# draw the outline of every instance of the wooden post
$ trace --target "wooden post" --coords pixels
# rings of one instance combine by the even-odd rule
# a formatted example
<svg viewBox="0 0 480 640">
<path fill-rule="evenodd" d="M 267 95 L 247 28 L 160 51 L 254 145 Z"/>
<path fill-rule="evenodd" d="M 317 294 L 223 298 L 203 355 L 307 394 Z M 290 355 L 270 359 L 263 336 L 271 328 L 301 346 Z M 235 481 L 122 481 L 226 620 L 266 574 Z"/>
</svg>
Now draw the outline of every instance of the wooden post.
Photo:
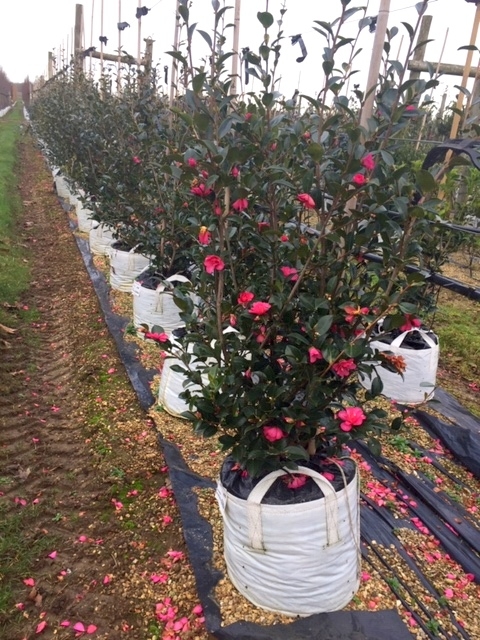
<svg viewBox="0 0 480 640">
<path fill-rule="evenodd" d="M 362 109 L 360 121 L 360 126 L 367 128 L 369 118 L 372 116 L 375 96 L 375 89 L 377 85 L 383 52 L 383 47 L 386 36 L 390 6 L 390 0 L 381 0 L 375 35 L 371 60 L 366 88 L 366 96 Z"/>
<path fill-rule="evenodd" d="M 421 22 L 419 32 L 416 43 L 417 47 L 414 52 L 413 57 L 413 61 L 423 61 L 425 56 L 426 46 L 425 41 L 428 40 L 429 33 L 432 21 L 432 15 L 423 15 Z M 410 75 L 410 79 L 419 79 L 420 73 L 413 70 Z M 418 47 L 419 43 L 425 43 L 422 46 Z"/>
<path fill-rule="evenodd" d="M 232 70 L 230 94 L 235 96 L 237 92 L 239 53 L 240 20 L 241 0 L 235 0 L 234 17 L 233 51 L 232 62 Z"/>
<path fill-rule="evenodd" d="M 178 71 L 178 61 L 174 58 L 172 58 L 171 76 L 170 83 L 170 96 L 169 101 L 170 107 L 173 105 L 175 97 Z M 177 0 L 176 4 L 175 19 L 174 41 L 173 48 L 174 52 L 178 50 L 180 34 L 180 16 L 179 12 L 180 0 Z"/>
<path fill-rule="evenodd" d="M 54 74 L 54 65 L 53 54 L 52 52 L 48 52 L 48 70 L 47 77 L 49 81 L 53 76 Z"/>
<path fill-rule="evenodd" d="M 462 78 L 461 87 L 466 88 L 471 69 L 472 64 L 473 50 L 468 50 Z M 469 45 L 474 46 L 476 43 L 480 21 L 480 1 L 476 5 L 476 11 Z M 457 137 L 460 120 L 461 117 L 459 113 L 454 112 L 451 130 L 450 134 L 450 138 L 453 139 Z M 463 105 L 464 95 L 463 91 L 459 91 L 457 99 L 456 108 L 460 113 Z M 449 152 L 444 162 L 448 163 L 452 154 Z"/>
<path fill-rule="evenodd" d="M 104 45 L 103 40 L 101 41 L 100 54 L 100 65 L 101 75 L 103 78 L 104 64 L 103 62 L 104 58 Z M 104 0 L 101 0 L 101 21 L 100 29 L 102 38 L 104 37 L 104 31 L 103 33 L 104 25 Z"/>
<path fill-rule="evenodd" d="M 138 22 L 137 47 L 137 58 L 138 64 L 140 67 L 141 61 L 141 27 L 142 23 L 141 16 L 139 13 Z M 142 5 L 142 0 L 138 0 L 138 8 L 140 9 Z"/>
<path fill-rule="evenodd" d="M 73 52 L 74 64 L 74 73 L 77 78 L 82 73 L 83 69 L 83 57 L 81 56 L 82 48 L 82 37 L 83 15 L 83 5 L 79 4 L 76 4 L 74 38 Z"/>
<path fill-rule="evenodd" d="M 118 27 L 118 48 L 117 71 L 117 92 L 120 92 L 121 86 L 121 76 L 120 78 L 121 70 L 121 31 Z M 120 24 L 122 20 L 121 19 L 121 0 L 118 0 L 118 24 Z"/>
<path fill-rule="evenodd" d="M 479 74 L 475 81 L 471 96 L 470 115 L 471 118 L 476 120 L 477 125 L 480 118 L 480 73 Z M 480 72 L 480 62 L 477 70 Z"/>
<path fill-rule="evenodd" d="M 94 16 L 95 0 L 92 0 L 91 19 L 91 23 L 90 28 L 91 26 L 90 35 L 90 43 L 89 47 L 92 48 L 93 46 L 93 36 Z M 90 76 L 92 73 L 92 57 L 90 54 L 90 61 L 89 70 Z"/>
</svg>

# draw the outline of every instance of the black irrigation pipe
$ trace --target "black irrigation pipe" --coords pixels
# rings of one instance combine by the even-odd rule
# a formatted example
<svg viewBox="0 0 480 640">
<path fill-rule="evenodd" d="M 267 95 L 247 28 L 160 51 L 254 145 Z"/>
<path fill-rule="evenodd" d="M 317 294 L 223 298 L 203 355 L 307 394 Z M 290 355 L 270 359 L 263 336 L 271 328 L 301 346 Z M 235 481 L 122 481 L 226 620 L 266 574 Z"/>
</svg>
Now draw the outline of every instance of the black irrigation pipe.
<svg viewBox="0 0 480 640">
<path fill-rule="evenodd" d="M 476 288 L 434 272 L 424 270 L 412 265 L 406 265 L 405 270 L 408 273 L 421 273 L 427 281 L 447 289 L 475 301 L 480 301 L 480 288 Z M 363 256 L 367 260 L 378 263 L 382 263 L 383 261 L 382 257 L 378 255 L 370 253 L 363 254 Z"/>
</svg>

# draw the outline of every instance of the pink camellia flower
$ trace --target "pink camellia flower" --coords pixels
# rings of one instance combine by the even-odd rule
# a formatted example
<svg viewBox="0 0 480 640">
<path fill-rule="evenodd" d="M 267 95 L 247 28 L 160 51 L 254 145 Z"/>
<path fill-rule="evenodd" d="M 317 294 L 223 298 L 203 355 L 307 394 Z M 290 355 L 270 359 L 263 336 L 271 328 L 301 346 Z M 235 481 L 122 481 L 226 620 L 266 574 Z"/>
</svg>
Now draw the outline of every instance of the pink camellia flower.
<svg viewBox="0 0 480 640">
<path fill-rule="evenodd" d="M 302 193 L 297 196 L 297 200 L 299 200 L 303 205 L 306 209 L 315 209 L 315 203 L 313 199 L 309 194 L 306 193 Z"/>
<path fill-rule="evenodd" d="M 264 230 L 269 228 L 270 226 L 269 222 L 261 221 L 257 223 L 258 230 L 261 232 Z"/>
<path fill-rule="evenodd" d="M 289 475 L 286 481 L 287 487 L 292 490 L 300 488 L 305 485 L 307 481 L 307 477 L 303 474 L 293 474 Z"/>
<path fill-rule="evenodd" d="M 204 198 L 208 198 L 213 192 L 212 188 L 207 188 L 205 184 L 201 183 L 191 188 L 191 193 L 196 196 Z"/>
<path fill-rule="evenodd" d="M 344 359 L 346 360 L 341 360 L 336 363 L 332 365 L 332 369 L 337 376 L 341 377 L 347 377 L 357 368 L 355 363 L 353 359 Z"/>
<path fill-rule="evenodd" d="M 214 204 L 214 211 L 215 215 L 220 216 L 222 213 L 222 208 L 218 200 L 216 200 Z"/>
<path fill-rule="evenodd" d="M 280 270 L 285 277 L 292 282 L 298 280 L 298 273 L 297 269 L 293 267 L 284 266 L 280 268 Z"/>
<path fill-rule="evenodd" d="M 234 210 L 239 212 L 241 211 L 245 211 L 248 207 L 248 199 L 246 198 L 240 198 L 233 202 L 232 207 Z"/>
<path fill-rule="evenodd" d="M 155 341 L 157 342 L 164 343 L 168 341 L 169 339 L 168 335 L 165 333 L 147 332 L 146 331 L 144 335 L 146 339 L 150 339 Z"/>
<path fill-rule="evenodd" d="M 188 165 L 193 168 L 197 166 L 197 162 L 195 158 L 191 157 L 187 160 Z"/>
<path fill-rule="evenodd" d="M 311 347 L 308 349 L 309 361 L 312 364 L 318 361 L 323 359 L 323 355 L 321 351 L 314 347 Z"/>
<path fill-rule="evenodd" d="M 280 241 L 283 242 L 288 242 L 289 240 L 289 239 L 288 235 L 284 234 L 280 236 Z"/>
<path fill-rule="evenodd" d="M 208 171 L 204 170 L 203 169 L 200 173 L 203 178 L 206 179 L 207 179 L 209 175 Z"/>
<path fill-rule="evenodd" d="M 232 166 L 231 174 L 234 179 L 238 178 L 240 174 L 240 171 L 238 167 L 234 166 L 233 168 Z"/>
<path fill-rule="evenodd" d="M 210 244 L 211 240 L 211 234 L 205 226 L 202 226 L 199 233 L 198 238 L 198 242 L 202 245 L 206 246 L 206 245 Z"/>
<path fill-rule="evenodd" d="M 369 153 L 361 159 L 361 163 L 363 167 L 369 171 L 373 171 L 375 167 L 375 161 L 373 155 Z"/>
<path fill-rule="evenodd" d="M 249 122 L 251 119 L 253 114 L 249 112 L 248 111 L 245 115 L 245 121 Z"/>
<path fill-rule="evenodd" d="M 211 275 L 216 271 L 221 271 L 225 268 L 225 264 L 223 260 L 219 257 L 215 255 L 210 255 L 205 258 L 204 262 L 204 266 L 207 273 Z"/>
<path fill-rule="evenodd" d="M 139 165 L 137 164 L 141 164 L 141 159 L 137 156 L 133 156 L 132 159 L 133 163 Z"/>
<path fill-rule="evenodd" d="M 420 319 L 414 317 L 410 314 L 406 314 L 405 317 L 405 322 L 400 328 L 401 331 L 409 331 L 416 328 L 420 327 L 422 323 Z"/>
<path fill-rule="evenodd" d="M 283 432 L 281 428 L 274 426 L 264 426 L 262 429 L 264 437 L 270 442 L 274 442 L 280 440 L 285 437 L 286 434 Z"/>
<path fill-rule="evenodd" d="M 415 111 L 416 109 L 415 105 L 408 105 L 405 110 L 405 111 L 410 112 Z"/>
<path fill-rule="evenodd" d="M 341 420 L 340 427 L 341 430 L 347 432 L 351 431 L 354 427 L 362 425 L 365 421 L 368 418 L 360 407 L 346 407 L 345 409 L 338 411 L 337 418 Z"/>
<path fill-rule="evenodd" d="M 365 307 L 361 308 L 359 306 L 355 307 L 351 306 L 344 307 L 345 315 L 345 321 L 350 324 L 354 322 L 356 318 L 362 315 L 367 315 L 369 312 L 369 308 Z"/>
<path fill-rule="evenodd" d="M 240 293 L 237 299 L 238 304 L 239 304 L 245 307 L 252 301 L 254 297 L 254 293 L 253 293 L 249 291 L 245 291 Z"/>
<path fill-rule="evenodd" d="M 252 315 L 261 316 L 266 314 L 271 308 L 271 304 L 270 304 L 266 302 L 258 301 L 259 302 L 254 302 L 250 308 L 249 311 Z"/>
<path fill-rule="evenodd" d="M 357 173 L 352 177 L 352 181 L 355 185 L 360 187 L 361 186 L 365 185 L 367 181 L 366 177 L 363 174 Z"/>
</svg>

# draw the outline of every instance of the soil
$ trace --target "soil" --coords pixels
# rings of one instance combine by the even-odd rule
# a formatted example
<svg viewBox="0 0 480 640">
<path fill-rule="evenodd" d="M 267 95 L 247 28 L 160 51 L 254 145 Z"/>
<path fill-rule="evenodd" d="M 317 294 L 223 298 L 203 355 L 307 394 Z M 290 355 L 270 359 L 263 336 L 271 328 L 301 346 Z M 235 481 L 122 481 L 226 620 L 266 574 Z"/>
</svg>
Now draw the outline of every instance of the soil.
<svg viewBox="0 0 480 640">
<path fill-rule="evenodd" d="M 178 512 L 168 484 L 168 475 L 151 419 L 140 409 L 100 312 L 97 299 L 41 155 L 28 138 L 21 143 L 20 192 L 24 207 L 23 219 L 19 221 L 19 241 L 25 246 L 32 277 L 31 287 L 17 304 L 8 307 L 16 334 L 0 336 L 0 540 L 10 525 L 18 524 L 18 533 L 9 529 L 10 538 L 19 543 L 8 551 L 8 562 L 0 568 L 0 588 L 11 585 L 16 604 L 0 614 L 0 639 L 23 640 L 34 638 L 68 638 L 91 633 L 98 639 L 153 639 L 161 637 L 165 624 L 156 618 L 156 609 L 170 597 L 172 627 L 180 619 L 184 638 L 204 640 L 210 637 L 204 629 L 195 589 L 193 577 L 186 554 Z"/>
</svg>

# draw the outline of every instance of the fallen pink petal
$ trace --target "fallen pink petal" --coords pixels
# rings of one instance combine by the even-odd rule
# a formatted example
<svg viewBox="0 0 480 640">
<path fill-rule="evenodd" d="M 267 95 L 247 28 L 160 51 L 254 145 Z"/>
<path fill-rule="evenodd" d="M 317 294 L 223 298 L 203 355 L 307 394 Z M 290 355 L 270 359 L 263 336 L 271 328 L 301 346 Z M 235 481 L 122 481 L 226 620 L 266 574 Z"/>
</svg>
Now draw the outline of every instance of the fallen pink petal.
<svg viewBox="0 0 480 640">
<path fill-rule="evenodd" d="M 44 620 L 38 624 L 36 628 L 36 634 L 39 634 L 43 632 L 47 626 L 47 622 Z"/>
<path fill-rule="evenodd" d="M 31 587 L 35 586 L 35 580 L 32 578 L 26 578 L 28 579 L 24 579 L 23 582 L 26 586 L 30 586 Z"/>
<path fill-rule="evenodd" d="M 49 554 L 48 555 L 49 558 L 54 559 L 57 557 L 57 551 L 54 551 Z"/>
</svg>

